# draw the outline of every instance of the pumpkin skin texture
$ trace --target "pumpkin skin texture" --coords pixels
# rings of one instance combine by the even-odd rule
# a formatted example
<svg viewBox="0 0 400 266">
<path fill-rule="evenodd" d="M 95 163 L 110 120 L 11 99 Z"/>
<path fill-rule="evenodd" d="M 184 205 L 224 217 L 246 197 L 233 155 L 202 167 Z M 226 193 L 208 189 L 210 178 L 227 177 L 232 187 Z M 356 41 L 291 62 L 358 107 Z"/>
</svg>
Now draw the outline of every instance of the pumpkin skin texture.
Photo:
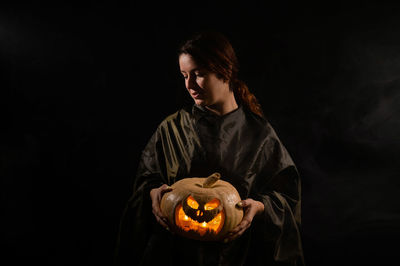
<svg viewBox="0 0 400 266">
<path fill-rule="evenodd" d="M 238 225 L 241 221 L 243 217 L 243 210 L 236 205 L 241 199 L 236 189 L 228 182 L 220 180 L 220 173 L 216 173 L 204 178 L 198 177 L 186 178 L 178 181 L 172 185 L 172 191 L 165 193 L 161 200 L 160 206 L 161 210 L 167 217 L 173 231 L 184 237 L 205 241 L 218 241 L 223 239 L 229 231 Z"/>
</svg>

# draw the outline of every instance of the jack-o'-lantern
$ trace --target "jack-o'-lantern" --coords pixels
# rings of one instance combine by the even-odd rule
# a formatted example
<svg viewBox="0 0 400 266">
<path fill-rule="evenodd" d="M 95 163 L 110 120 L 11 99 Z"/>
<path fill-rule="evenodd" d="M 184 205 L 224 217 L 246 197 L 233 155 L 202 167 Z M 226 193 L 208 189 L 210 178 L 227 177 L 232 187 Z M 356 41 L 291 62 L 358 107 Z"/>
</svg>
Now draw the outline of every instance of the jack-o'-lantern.
<svg viewBox="0 0 400 266">
<path fill-rule="evenodd" d="M 194 239 L 208 241 L 215 241 L 223 239 L 226 234 L 238 224 L 239 224 L 243 217 L 243 210 L 236 205 L 241 199 L 236 189 L 228 182 L 220 180 L 220 173 L 215 173 L 206 178 L 197 177 L 187 178 L 178 181 L 172 185 L 172 191 L 165 193 L 162 198 L 160 206 L 162 211 L 168 218 L 169 222 L 172 226 L 174 231 L 183 236 Z"/>
</svg>

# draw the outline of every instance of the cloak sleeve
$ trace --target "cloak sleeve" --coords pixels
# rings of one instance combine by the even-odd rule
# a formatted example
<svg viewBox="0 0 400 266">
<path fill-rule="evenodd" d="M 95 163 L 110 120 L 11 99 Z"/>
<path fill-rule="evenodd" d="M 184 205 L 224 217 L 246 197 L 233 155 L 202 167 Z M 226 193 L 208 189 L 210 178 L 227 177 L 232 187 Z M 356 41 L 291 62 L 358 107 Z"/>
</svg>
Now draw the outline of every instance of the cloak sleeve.
<svg viewBox="0 0 400 266">
<path fill-rule="evenodd" d="M 255 199 L 264 203 L 264 213 L 255 219 L 256 226 L 259 230 L 259 237 L 258 242 L 270 243 L 267 245 L 272 247 L 274 261 L 284 263 L 284 265 L 304 265 L 304 261 L 302 247 L 300 231 L 301 217 L 301 190 L 300 177 L 296 167 L 286 149 L 272 130 L 272 136 L 268 137 L 264 145 L 263 153 L 260 159 L 262 168 L 256 181 L 252 195 Z"/>
<path fill-rule="evenodd" d="M 145 243 L 147 243 L 150 236 L 151 229 L 154 225 L 154 220 L 151 216 L 151 199 L 149 195 L 151 189 L 158 187 L 167 182 L 162 170 L 165 164 L 164 161 L 158 158 L 161 148 L 159 138 L 159 128 L 153 135 L 144 149 L 141 156 L 133 188 L 133 194 L 128 201 L 123 212 L 120 225 L 114 257 L 114 265 L 132 265 L 139 260 L 142 256 L 146 247 Z"/>
</svg>

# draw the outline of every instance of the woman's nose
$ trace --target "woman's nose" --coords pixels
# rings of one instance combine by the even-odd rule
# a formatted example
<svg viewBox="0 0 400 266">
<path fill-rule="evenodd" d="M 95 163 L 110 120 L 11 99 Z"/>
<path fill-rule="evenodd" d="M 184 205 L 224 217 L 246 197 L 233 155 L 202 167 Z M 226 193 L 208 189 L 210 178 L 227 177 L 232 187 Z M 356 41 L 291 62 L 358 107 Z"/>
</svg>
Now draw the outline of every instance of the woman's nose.
<svg viewBox="0 0 400 266">
<path fill-rule="evenodd" d="M 196 83 L 196 79 L 192 77 L 188 77 L 186 83 L 186 87 L 189 91 L 190 89 L 192 90 L 196 90 L 198 88 L 198 84 Z"/>
</svg>

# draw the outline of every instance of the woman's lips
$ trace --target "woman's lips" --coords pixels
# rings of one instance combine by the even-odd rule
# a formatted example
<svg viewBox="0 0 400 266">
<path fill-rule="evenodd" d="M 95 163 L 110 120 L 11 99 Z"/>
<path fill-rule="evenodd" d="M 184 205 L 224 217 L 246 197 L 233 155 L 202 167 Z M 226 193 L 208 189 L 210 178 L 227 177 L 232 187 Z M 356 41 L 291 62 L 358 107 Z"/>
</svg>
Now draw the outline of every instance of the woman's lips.
<svg viewBox="0 0 400 266">
<path fill-rule="evenodd" d="M 202 94 L 198 93 L 192 93 L 192 97 L 196 99 L 202 98 Z"/>
</svg>

